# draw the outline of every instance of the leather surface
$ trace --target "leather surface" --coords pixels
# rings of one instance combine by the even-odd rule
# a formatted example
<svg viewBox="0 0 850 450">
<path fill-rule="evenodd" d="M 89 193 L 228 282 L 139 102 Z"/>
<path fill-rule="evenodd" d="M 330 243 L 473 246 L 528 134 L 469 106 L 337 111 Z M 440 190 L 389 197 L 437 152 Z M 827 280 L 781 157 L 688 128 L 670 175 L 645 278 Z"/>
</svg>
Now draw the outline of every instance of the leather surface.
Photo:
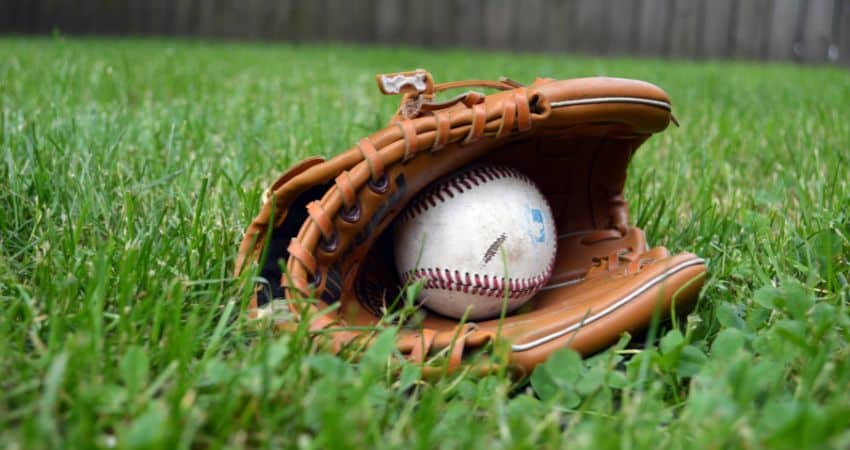
<svg viewBox="0 0 850 450">
<path fill-rule="evenodd" d="M 403 94 L 401 107 L 388 126 L 361 140 L 356 146 L 327 161 L 313 158 L 292 167 L 270 187 L 261 211 L 247 229 L 237 257 L 236 273 L 261 260 L 260 274 L 268 281 L 258 287 L 251 306 L 261 315 L 272 299 L 282 299 L 297 318 L 305 307 L 312 311 L 310 329 L 329 340 L 331 350 L 340 351 L 350 344 L 367 342 L 371 335 L 350 327 L 383 325 L 380 318 L 397 301 L 400 287 L 392 261 L 391 241 L 384 232 L 409 201 L 427 185 L 471 163 L 490 162 L 514 167 L 534 179 L 552 207 L 559 235 L 557 257 L 549 285 L 520 310 L 502 320 L 462 324 L 427 311 L 413 323 L 402 324 L 397 348 L 418 363 L 431 358 L 443 360 L 452 371 L 477 353 L 476 365 L 485 372 L 506 363 L 518 373 L 527 373 L 555 350 L 567 345 L 587 355 L 615 342 L 622 333 L 647 326 L 655 311 L 687 310 L 698 296 L 707 269 L 703 260 L 689 253 L 671 255 L 665 248 L 648 248 L 642 231 L 631 226 L 623 193 L 628 164 L 637 148 L 653 134 L 665 130 L 672 118 L 669 97 L 659 88 L 646 82 L 615 78 L 539 79 L 527 87 L 512 81 L 435 83 L 428 72 L 410 72 L 403 75 L 428 82 L 405 86 L 403 78 L 393 78 L 389 89 Z M 487 96 L 472 91 L 438 103 L 434 95 L 442 89 L 475 86 L 502 89 Z M 487 357 L 490 342 L 505 340 L 510 348 L 506 359 Z M 330 312 L 320 314 L 328 305 L 339 305 Z M 317 298 L 311 305 L 300 298 Z"/>
</svg>

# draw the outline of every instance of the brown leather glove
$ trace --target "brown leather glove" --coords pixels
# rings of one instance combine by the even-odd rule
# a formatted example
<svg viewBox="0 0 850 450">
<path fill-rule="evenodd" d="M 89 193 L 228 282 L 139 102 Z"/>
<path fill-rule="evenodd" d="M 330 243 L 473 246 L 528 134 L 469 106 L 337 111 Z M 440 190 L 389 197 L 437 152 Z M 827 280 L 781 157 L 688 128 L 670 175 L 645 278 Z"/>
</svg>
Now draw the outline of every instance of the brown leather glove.
<svg viewBox="0 0 850 450">
<path fill-rule="evenodd" d="M 275 318 L 278 327 L 294 327 L 298 320 L 314 335 L 326 338 L 332 351 L 340 351 L 356 343 L 367 345 L 376 330 L 389 325 L 381 318 L 398 298 L 401 286 L 392 261 L 392 239 L 384 232 L 412 198 L 435 179 L 473 163 L 484 162 L 512 166 L 532 178 L 549 201 L 559 234 L 557 253 L 550 281 L 525 307 L 501 320 L 462 323 L 422 310 L 419 318 L 399 324 L 397 349 L 413 362 L 440 361 L 451 371 L 476 354 L 473 367 L 485 373 L 504 364 L 519 373 L 528 373 L 557 349 L 567 346 L 587 355 L 614 343 L 623 333 L 647 327 L 656 309 L 684 311 L 696 300 L 707 270 L 704 261 L 691 253 L 672 255 L 663 247 L 648 248 L 643 231 L 630 225 L 623 190 L 628 164 L 635 150 L 654 133 L 664 130 L 673 118 L 668 95 L 656 86 L 642 81 L 602 77 L 566 80 L 538 79 L 527 87 L 512 81 L 469 81 L 435 84 L 429 73 L 419 70 L 377 77 L 383 94 L 402 94 L 401 106 L 387 127 L 361 140 L 357 145 L 328 161 L 311 157 L 289 169 L 267 190 L 262 209 L 247 229 L 236 264 L 236 274 L 257 263 L 264 282 L 258 285 L 250 306 L 256 316 L 268 315 L 275 305 L 285 313 Z M 500 90 L 490 96 L 472 91 L 438 103 L 434 95 L 441 90 L 476 86 Z M 507 348 L 507 355 L 492 356 L 496 348 Z"/>
</svg>

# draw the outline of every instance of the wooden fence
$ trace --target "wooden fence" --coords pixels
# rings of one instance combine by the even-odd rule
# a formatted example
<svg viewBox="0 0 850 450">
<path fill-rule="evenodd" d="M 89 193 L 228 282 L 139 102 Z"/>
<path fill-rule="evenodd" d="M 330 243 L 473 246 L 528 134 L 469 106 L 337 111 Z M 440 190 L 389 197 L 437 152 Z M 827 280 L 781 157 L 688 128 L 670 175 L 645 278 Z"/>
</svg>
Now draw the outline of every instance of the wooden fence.
<svg viewBox="0 0 850 450">
<path fill-rule="evenodd" d="M 57 30 L 69 34 L 173 35 L 209 38 L 285 40 L 299 42 L 338 41 L 436 47 L 456 47 L 527 51 L 565 52 L 598 55 L 627 55 L 698 59 L 710 58 L 796 61 L 807 63 L 850 63 L 850 0 L 74 0 L 0 0 L 0 32 L 25 33 L 47 33 Z"/>
</svg>

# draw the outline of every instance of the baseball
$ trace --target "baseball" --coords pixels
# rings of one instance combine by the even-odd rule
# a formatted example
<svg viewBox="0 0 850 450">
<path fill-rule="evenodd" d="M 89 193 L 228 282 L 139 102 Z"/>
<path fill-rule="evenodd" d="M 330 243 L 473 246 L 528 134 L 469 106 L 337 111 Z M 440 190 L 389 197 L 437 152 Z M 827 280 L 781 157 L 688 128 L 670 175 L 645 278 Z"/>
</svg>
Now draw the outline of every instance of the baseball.
<svg viewBox="0 0 850 450">
<path fill-rule="evenodd" d="M 507 313 L 513 311 L 530 299 L 548 282 L 555 256 L 557 235 L 551 210 L 543 194 L 527 176 L 508 166 L 482 165 L 464 169 L 430 185 L 414 199 L 396 220 L 393 231 L 395 263 L 402 283 L 425 280 L 419 301 L 434 312 L 453 318 L 462 318 L 468 309 L 468 318 L 474 320 L 499 318 L 505 301 Z"/>
</svg>

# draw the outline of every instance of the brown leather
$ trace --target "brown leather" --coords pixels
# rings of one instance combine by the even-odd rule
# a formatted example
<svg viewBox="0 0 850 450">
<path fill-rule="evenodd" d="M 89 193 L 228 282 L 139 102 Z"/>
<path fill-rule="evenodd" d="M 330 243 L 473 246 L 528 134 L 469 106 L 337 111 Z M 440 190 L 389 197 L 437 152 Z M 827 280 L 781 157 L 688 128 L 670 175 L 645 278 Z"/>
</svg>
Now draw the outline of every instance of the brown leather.
<svg viewBox="0 0 850 450">
<path fill-rule="evenodd" d="M 549 201 L 559 233 L 557 254 L 549 283 L 523 308 L 504 319 L 462 324 L 422 309 L 423 318 L 399 325 L 398 350 L 416 363 L 438 360 L 443 371 L 455 370 L 476 353 L 475 370 L 486 373 L 507 364 L 514 373 L 527 373 L 555 350 L 567 346 L 587 355 L 615 342 L 622 333 L 646 327 L 659 307 L 664 313 L 686 310 L 698 296 L 707 269 L 703 260 L 690 253 L 672 255 L 662 247 L 648 248 L 643 232 L 629 224 L 628 205 L 623 194 L 628 165 L 636 149 L 653 134 L 665 130 L 672 118 L 670 100 L 659 87 L 640 81 L 602 77 L 567 80 L 539 79 L 527 87 L 507 80 L 489 82 L 475 81 L 435 84 L 431 75 L 421 70 L 377 77 L 382 92 L 402 94 L 402 104 L 389 126 L 361 140 L 356 146 L 327 161 L 312 158 L 291 169 L 274 183 L 258 216 L 250 223 L 238 253 L 236 273 L 244 271 L 252 261 L 264 261 L 259 274 L 268 282 L 258 285 L 251 306 L 258 315 L 271 308 L 273 298 L 283 300 L 292 313 L 287 320 L 303 317 L 302 308 L 308 308 L 311 332 L 328 340 L 332 351 L 340 351 L 356 343 L 368 345 L 370 333 L 356 330 L 386 327 L 382 316 L 393 309 L 401 288 L 391 257 L 391 241 L 384 232 L 412 198 L 432 182 L 468 165 L 483 162 L 512 166 L 533 179 Z M 500 89 L 487 97 L 469 92 L 456 101 L 436 102 L 434 96 L 443 89 L 472 86 Z M 496 342 L 507 342 L 508 355 L 491 356 Z M 292 324 L 284 321 L 277 326 L 290 330 Z M 307 303 L 298 300 L 305 297 L 318 299 Z"/>
</svg>

